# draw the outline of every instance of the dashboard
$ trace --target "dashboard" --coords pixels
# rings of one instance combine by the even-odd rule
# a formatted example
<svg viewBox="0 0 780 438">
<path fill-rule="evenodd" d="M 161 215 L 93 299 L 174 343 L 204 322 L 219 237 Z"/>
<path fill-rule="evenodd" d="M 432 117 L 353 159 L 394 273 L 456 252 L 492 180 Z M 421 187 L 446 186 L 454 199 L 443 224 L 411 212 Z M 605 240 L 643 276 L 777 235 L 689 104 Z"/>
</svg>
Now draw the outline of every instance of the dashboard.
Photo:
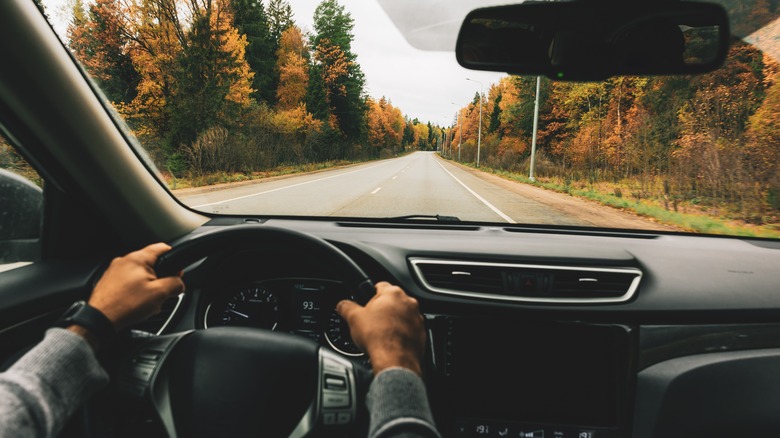
<svg viewBox="0 0 780 438">
<path fill-rule="evenodd" d="M 398 284 L 418 300 L 425 319 L 428 341 L 424 370 L 431 406 L 443 436 L 463 437 L 582 438 L 658 437 L 739 436 L 775 436 L 780 427 L 780 418 L 764 406 L 780 406 L 780 384 L 761 377 L 780 368 L 780 298 L 776 285 L 780 283 L 780 247 L 773 242 L 690 236 L 625 234 L 588 231 L 562 233 L 499 227 L 415 225 L 379 226 L 371 224 L 284 220 L 278 219 L 266 223 L 297 229 L 326 239 L 352 258 L 373 279 Z M 293 248 L 272 244 L 225 248 L 188 269 L 184 277 L 191 291 L 171 317 L 167 330 L 206 329 L 227 324 L 294 333 L 365 366 L 371 362 L 350 340 L 347 326 L 333 310 L 340 300 L 353 298 L 333 264 Z M 202 229 L 229 226 L 242 220 L 221 218 Z"/>
</svg>

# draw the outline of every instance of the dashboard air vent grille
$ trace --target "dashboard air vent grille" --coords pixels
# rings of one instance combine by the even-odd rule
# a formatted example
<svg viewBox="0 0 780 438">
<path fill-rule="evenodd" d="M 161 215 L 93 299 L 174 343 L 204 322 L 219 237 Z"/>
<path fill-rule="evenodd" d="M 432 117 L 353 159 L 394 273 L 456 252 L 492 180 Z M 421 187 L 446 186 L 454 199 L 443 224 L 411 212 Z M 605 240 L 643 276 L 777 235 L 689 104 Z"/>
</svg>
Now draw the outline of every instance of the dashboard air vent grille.
<svg viewBox="0 0 780 438">
<path fill-rule="evenodd" d="M 416 274 L 424 286 L 433 292 L 455 295 L 514 301 L 552 303 L 599 303 L 622 302 L 631 299 L 637 289 L 642 275 L 641 271 L 635 268 L 618 268 L 584 267 L 457 261 L 415 258 L 410 260 Z"/>
</svg>

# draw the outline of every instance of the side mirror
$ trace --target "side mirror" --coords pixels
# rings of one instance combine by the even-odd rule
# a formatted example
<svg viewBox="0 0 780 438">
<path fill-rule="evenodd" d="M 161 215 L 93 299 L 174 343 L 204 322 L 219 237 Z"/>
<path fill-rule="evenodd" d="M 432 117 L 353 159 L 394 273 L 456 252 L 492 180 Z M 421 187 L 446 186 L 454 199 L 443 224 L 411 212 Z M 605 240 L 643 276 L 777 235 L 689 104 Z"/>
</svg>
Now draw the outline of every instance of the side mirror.
<svg viewBox="0 0 780 438">
<path fill-rule="evenodd" d="M 0 265 L 21 261 L 30 261 L 39 259 L 40 246 L 39 242 L 43 203 L 43 190 L 24 178 L 6 170 L 0 168 Z"/>
<path fill-rule="evenodd" d="M 614 75 L 660 75 L 705 73 L 722 66 L 727 54 L 730 34 L 726 11 L 720 5 L 694 2 L 614 2 L 570 1 L 566 2 L 527 2 L 522 4 L 478 9 L 468 14 L 461 28 L 456 47 L 456 58 L 464 68 L 530 75 L 543 75 L 555 80 L 602 80 Z"/>
</svg>

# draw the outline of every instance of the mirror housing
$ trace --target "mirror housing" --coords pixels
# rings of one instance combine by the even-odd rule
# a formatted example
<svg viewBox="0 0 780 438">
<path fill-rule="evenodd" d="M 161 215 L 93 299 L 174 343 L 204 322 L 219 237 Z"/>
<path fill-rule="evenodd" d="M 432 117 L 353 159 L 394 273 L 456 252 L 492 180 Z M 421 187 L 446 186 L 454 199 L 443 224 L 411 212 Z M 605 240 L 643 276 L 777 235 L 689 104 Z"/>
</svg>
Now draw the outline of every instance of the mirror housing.
<svg viewBox="0 0 780 438">
<path fill-rule="evenodd" d="M 557 80 L 595 81 L 618 75 L 661 75 L 705 73 L 719 68 L 725 60 L 728 50 L 730 34 L 728 17 L 725 10 L 718 4 L 680 1 L 676 2 L 665 1 L 648 3 L 609 1 L 569 1 L 565 2 L 535 2 L 477 9 L 467 15 L 461 28 L 456 47 L 456 56 L 460 65 L 469 69 L 506 72 L 511 74 L 542 75 Z"/>
</svg>

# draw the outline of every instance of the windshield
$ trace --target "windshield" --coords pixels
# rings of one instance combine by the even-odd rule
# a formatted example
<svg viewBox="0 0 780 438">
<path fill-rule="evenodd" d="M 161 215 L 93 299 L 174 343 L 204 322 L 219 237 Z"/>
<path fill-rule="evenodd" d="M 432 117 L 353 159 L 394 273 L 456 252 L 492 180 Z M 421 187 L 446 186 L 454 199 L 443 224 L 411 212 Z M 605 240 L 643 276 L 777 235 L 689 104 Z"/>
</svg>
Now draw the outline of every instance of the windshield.
<svg viewBox="0 0 780 438">
<path fill-rule="evenodd" d="M 106 101 L 141 146 L 169 191 L 188 207 L 208 213 L 235 215 L 376 218 L 530 224 L 711 233 L 780 238 L 780 161 L 779 2 L 763 0 L 722 0 L 731 18 L 734 38 L 726 64 L 716 72 L 696 76 L 617 77 L 598 83 L 576 83 L 465 70 L 457 64 L 453 50 L 459 24 L 475 2 L 459 1 L 437 13 L 445 5 L 438 1 L 256 0 L 39 0 L 39 4 L 66 45 L 100 89 Z"/>
</svg>

